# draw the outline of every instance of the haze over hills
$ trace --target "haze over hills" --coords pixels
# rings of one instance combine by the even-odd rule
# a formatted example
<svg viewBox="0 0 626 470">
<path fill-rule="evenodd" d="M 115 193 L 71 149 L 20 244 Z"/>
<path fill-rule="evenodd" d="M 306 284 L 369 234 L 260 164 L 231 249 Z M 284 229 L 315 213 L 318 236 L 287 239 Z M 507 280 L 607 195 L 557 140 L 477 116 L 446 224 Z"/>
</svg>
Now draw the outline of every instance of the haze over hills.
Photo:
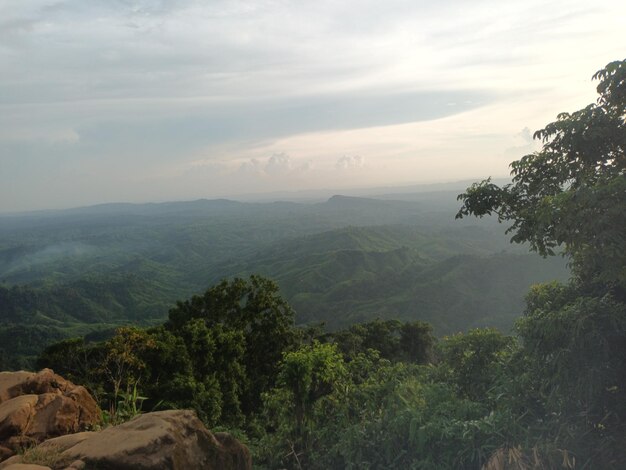
<svg viewBox="0 0 626 470">
<path fill-rule="evenodd" d="M 523 246 L 511 245 L 495 220 L 454 220 L 457 191 L 445 191 L 402 194 L 399 200 L 335 195 L 323 202 L 240 202 L 229 200 L 204 200 L 150 204 L 104 204 L 90 207 L 0 216 L 0 297 L 3 347 L 30 357 L 50 340 L 109 329 L 116 325 L 128 323 L 153 324 L 163 320 L 173 303 L 200 292 L 223 278 L 258 273 L 276 280 L 288 301 L 296 308 L 298 323 L 325 323 L 331 330 L 374 317 L 430 321 L 439 335 L 479 326 L 497 326 L 507 331 L 521 311 L 523 295 L 532 283 L 568 276 L 562 259 L 542 259 Z M 37 341 L 15 340 L 15 328 L 26 328 Z"/>
</svg>

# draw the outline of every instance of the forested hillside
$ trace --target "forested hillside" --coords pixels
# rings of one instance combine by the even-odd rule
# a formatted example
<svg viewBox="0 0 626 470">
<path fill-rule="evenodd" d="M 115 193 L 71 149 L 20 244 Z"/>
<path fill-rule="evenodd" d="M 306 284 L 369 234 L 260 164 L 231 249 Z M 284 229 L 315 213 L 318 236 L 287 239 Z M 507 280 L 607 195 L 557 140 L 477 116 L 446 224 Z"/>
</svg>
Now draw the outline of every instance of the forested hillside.
<svg viewBox="0 0 626 470">
<path fill-rule="evenodd" d="M 325 323 L 330 329 L 345 327 L 354 322 L 377 318 L 430 321 L 439 335 L 479 326 L 496 326 L 509 331 L 522 306 L 524 294 L 532 283 L 567 277 L 564 260 L 558 259 L 543 260 L 530 255 L 527 247 L 511 245 L 494 220 L 480 225 L 473 221 L 454 221 L 455 197 L 450 191 L 407 194 L 404 201 L 336 196 L 320 203 L 244 203 L 222 200 L 137 205 L 115 204 L 61 211 L 0 217 L 0 335 L 5 367 L 26 366 L 45 344 L 65 337 L 109 331 L 116 326 L 134 323 L 149 325 L 161 322 L 175 302 L 200 292 L 224 278 L 258 273 L 276 279 L 286 299 L 294 306 L 298 324 Z"/>
<path fill-rule="evenodd" d="M 494 326 L 506 331 L 510 329 L 521 308 L 524 294 L 532 283 L 567 278 L 564 260 L 556 259 L 544 260 L 535 256 L 521 253 L 494 252 L 503 241 L 490 232 L 470 227 L 464 230 L 425 235 L 408 226 L 381 226 L 383 227 L 348 228 L 279 243 L 232 267 L 225 267 L 222 272 L 243 276 L 258 273 L 276 280 L 285 296 L 295 309 L 300 322 L 313 323 L 323 321 L 330 328 L 345 327 L 355 322 L 369 320 L 377 317 L 410 320 L 420 319 L 431 323 L 438 334 L 446 334 L 474 327 Z"/>
</svg>

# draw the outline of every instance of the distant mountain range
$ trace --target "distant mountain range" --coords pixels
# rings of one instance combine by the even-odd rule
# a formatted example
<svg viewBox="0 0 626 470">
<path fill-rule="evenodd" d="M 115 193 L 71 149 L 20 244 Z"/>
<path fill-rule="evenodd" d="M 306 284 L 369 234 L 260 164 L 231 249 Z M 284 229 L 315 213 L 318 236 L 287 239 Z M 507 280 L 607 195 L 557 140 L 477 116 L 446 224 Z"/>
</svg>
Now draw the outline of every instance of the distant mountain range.
<svg viewBox="0 0 626 470">
<path fill-rule="evenodd" d="M 492 219 L 455 221 L 456 191 L 414 193 L 403 200 L 335 196 L 318 203 L 273 202 L 259 203 L 213 200 L 151 204 L 107 204 L 83 208 L 0 217 L 0 346 L 6 352 L 12 347 L 11 358 L 31 356 L 49 340 L 108 329 L 127 322 L 146 324 L 162 321 L 175 301 L 202 291 L 222 278 L 257 273 L 275 279 L 297 312 L 298 323 L 324 322 L 329 328 L 339 328 L 356 321 L 377 318 L 419 319 L 431 322 L 439 335 L 478 326 L 495 326 L 507 330 L 522 311 L 524 294 L 532 283 L 567 277 L 568 273 L 562 258 L 543 259 L 522 246 L 511 245 L 503 233 L 505 228 Z M 39 340 L 23 342 L 16 331 Z"/>
</svg>

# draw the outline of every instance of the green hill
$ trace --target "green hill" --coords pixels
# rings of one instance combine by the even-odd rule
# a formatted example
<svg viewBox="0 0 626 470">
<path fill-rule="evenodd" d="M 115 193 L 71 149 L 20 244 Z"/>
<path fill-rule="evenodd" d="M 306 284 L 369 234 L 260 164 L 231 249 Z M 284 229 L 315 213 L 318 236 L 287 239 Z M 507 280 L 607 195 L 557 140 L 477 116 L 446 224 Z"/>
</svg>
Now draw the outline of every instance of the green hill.
<svg viewBox="0 0 626 470">
<path fill-rule="evenodd" d="M 439 334 L 485 325 L 508 329 L 521 311 L 523 294 L 531 283 L 568 276 L 561 260 L 545 260 L 527 253 L 526 247 L 510 244 L 501 227 L 492 220 L 455 222 L 451 209 L 456 202 L 451 192 L 416 195 L 404 201 L 334 196 L 324 203 L 243 203 L 223 200 L 152 204 L 114 204 L 62 211 L 0 216 L 0 334 L 5 356 L 33 355 L 47 343 L 62 337 L 104 330 L 127 323 L 151 324 L 163 320 L 176 301 L 202 291 L 222 278 L 257 273 L 277 280 L 286 298 L 296 310 L 299 323 L 325 322 L 332 329 L 375 317 L 431 321 Z"/>
<path fill-rule="evenodd" d="M 257 273 L 276 279 L 286 297 L 296 310 L 300 322 L 324 322 L 331 328 L 344 327 L 354 322 L 377 318 L 419 319 L 430 322 L 438 333 L 448 333 L 480 326 L 495 326 L 508 331 L 523 309 L 523 297 L 531 284 L 556 279 L 565 280 L 569 275 L 564 262 L 561 258 L 545 259 L 522 251 L 493 253 L 487 247 L 495 248 L 499 245 L 484 232 L 480 238 L 474 230 L 461 230 L 463 234 L 470 232 L 474 237 L 460 238 L 458 233 L 429 237 L 410 226 L 380 226 L 376 227 L 351 227 L 286 241 L 256 253 L 246 260 L 221 268 L 220 272 L 239 277 Z"/>
</svg>

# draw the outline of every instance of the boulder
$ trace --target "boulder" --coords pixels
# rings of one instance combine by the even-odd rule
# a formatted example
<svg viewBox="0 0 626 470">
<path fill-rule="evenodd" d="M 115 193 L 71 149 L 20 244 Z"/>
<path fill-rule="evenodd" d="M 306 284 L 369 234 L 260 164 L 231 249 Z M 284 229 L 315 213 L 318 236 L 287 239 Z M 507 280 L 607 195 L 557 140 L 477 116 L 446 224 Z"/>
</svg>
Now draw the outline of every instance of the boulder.
<svg viewBox="0 0 626 470">
<path fill-rule="evenodd" d="M 32 464 L 13 464 L 6 467 L 3 467 L 7 470 L 51 470 L 51 468 L 47 466 L 36 465 Z"/>
<path fill-rule="evenodd" d="M 6 447 L 2 446 L 0 446 L 0 462 L 4 461 L 5 460 L 14 454 L 14 452 L 10 449 Z"/>
<path fill-rule="evenodd" d="M 15 372 L 0 372 L 0 403 L 9 399 L 22 395 L 32 394 L 39 395 L 47 393 L 52 393 L 66 395 L 73 393 L 82 393 L 80 389 L 84 390 L 84 387 L 77 386 L 71 382 L 56 374 L 50 369 L 44 369 L 37 373 L 21 371 Z"/>
<path fill-rule="evenodd" d="M 49 369 L 45 369 L 38 373 L 24 372 L 0 372 L 0 461 L 7 458 L 8 451 L 12 453 L 26 446 L 31 446 L 47 439 L 92 428 L 100 422 L 100 413 L 95 401 L 84 387 L 75 385 L 59 376 Z"/>
<path fill-rule="evenodd" d="M 15 388 L 18 388 L 21 384 L 25 382 L 30 378 L 35 375 L 34 373 L 22 371 L 16 372 L 0 372 L 0 403 L 21 394 L 13 395 Z"/>
<path fill-rule="evenodd" d="M 211 434 L 193 411 L 173 410 L 142 414 L 126 423 L 97 432 L 86 432 L 99 424 L 100 411 L 87 390 L 64 379 L 47 368 L 38 373 L 22 372 L 0 372 L 0 470 L 78 470 L 90 468 L 124 470 L 171 470 L 194 469 L 247 470 L 252 468 L 250 452 L 244 445 L 227 433 Z M 22 454 L 14 455 L 19 449 L 27 449 Z"/>
<path fill-rule="evenodd" d="M 33 449 L 37 455 L 56 455 L 56 462 L 53 466 L 54 470 L 63 469 L 97 468 L 103 470 L 184 470 L 191 469 L 220 470 L 248 470 L 252 468 L 250 452 L 244 445 L 228 434 L 224 433 L 211 434 L 192 410 L 170 410 L 140 415 L 126 423 L 97 432 L 87 432 L 50 439 Z M 15 456 L 5 464 L 14 465 L 21 462 L 20 456 Z M 9 470 L 11 467 L 0 464 L 0 469 Z"/>
</svg>

